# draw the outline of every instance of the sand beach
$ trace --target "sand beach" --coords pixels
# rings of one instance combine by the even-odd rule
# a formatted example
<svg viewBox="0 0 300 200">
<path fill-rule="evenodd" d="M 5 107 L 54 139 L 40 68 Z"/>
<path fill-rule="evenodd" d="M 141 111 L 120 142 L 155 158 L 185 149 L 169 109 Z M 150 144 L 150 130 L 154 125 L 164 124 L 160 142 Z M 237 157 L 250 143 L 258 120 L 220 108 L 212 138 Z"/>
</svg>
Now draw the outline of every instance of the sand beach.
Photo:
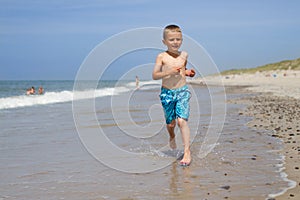
<svg viewBox="0 0 300 200">
<path fill-rule="evenodd" d="M 269 92 L 276 96 L 291 97 L 298 99 L 300 99 L 300 90 L 299 86 L 300 80 L 300 71 L 286 70 L 279 70 L 277 71 L 259 72 L 252 74 L 241 74 L 235 75 L 217 76 L 209 76 L 204 78 L 200 80 L 208 85 L 213 85 L 220 82 L 226 86 L 252 86 L 246 89 L 255 92 L 265 92 L 263 93 Z"/>
<path fill-rule="evenodd" d="M 300 199 L 300 86 L 300 71 L 286 70 L 277 71 L 259 72 L 252 74 L 244 74 L 220 76 L 209 76 L 202 79 L 192 81 L 192 83 L 197 83 L 209 85 L 218 85 L 223 84 L 227 88 L 231 88 L 232 86 L 242 88 L 244 92 L 253 93 L 253 95 L 235 99 L 230 99 L 228 103 L 243 104 L 247 105 L 245 109 L 239 111 L 239 115 L 244 116 L 250 116 L 254 118 L 248 123 L 249 127 L 259 130 L 267 130 L 271 131 L 269 136 L 275 138 L 281 138 L 283 146 L 281 152 L 285 159 L 283 166 L 282 171 L 286 178 L 292 181 L 289 189 L 283 190 L 281 195 L 275 196 L 270 195 L 268 199 L 284 200 L 287 199 Z"/>
</svg>

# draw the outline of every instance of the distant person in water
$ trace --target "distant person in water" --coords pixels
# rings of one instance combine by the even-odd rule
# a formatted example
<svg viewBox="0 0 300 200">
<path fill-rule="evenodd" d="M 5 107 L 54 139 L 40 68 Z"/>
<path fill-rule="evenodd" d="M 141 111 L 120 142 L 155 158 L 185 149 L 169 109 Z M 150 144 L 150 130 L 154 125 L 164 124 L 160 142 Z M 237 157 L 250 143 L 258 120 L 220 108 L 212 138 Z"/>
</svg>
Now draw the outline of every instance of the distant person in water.
<svg viewBox="0 0 300 200">
<path fill-rule="evenodd" d="M 31 88 L 28 88 L 26 91 L 26 95 L 30 95 L 30 92 Z"/>
<path fill-rule="evenodd" d="M 139 78 L 140 77 L 136 76 L 136 89 L 139 89 Z"/>
<path fill-rule="evenodd" d="M 26 93 L 27 95 L 31 95 L 35 94 L 35 88 L 32 86 L 31 88 L 27 89 Z"/>
<path fill-rule="evenodd" d="M 40 86 L 38 92 L 39 96 L 40 95 L 44 94 L 44 90 L 42 86 Z"/>
</svg>

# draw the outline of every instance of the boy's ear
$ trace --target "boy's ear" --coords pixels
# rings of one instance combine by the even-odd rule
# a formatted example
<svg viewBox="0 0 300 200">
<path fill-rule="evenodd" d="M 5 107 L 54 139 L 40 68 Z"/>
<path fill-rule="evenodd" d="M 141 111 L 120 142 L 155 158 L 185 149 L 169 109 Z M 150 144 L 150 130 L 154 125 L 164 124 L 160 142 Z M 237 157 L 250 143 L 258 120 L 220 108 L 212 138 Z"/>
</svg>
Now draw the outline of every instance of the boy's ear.
<svg viewBox="0 0 300 200">
<path fill-rule="evenodd" d="M 165 42 L 164 38 L 162 41 L 162 42 L 165 46 L 166 45 Z"/>
</svg>

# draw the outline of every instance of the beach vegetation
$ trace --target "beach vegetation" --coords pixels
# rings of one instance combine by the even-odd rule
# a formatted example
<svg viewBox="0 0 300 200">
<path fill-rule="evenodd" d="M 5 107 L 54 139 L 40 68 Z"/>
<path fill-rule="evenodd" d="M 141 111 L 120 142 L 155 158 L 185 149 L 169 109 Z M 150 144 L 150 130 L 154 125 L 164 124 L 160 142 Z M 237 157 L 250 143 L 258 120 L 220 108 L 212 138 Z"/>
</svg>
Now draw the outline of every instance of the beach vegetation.
<svg viewBox="0 0 300 200">
<path fill-rule="evenodd" d="M 246 73 L 252 74 L 258 72 L 274 71 L 283 70 L 300 70 L 300 58 L 293 60 L 284 60 L 279 62 L 273 63 L 268 64 L 260 66 L 253 68 L 235 69 L 226 70 L 222 72 L 221 71 L 221 75 L 243 74 Z"/>
</svg>

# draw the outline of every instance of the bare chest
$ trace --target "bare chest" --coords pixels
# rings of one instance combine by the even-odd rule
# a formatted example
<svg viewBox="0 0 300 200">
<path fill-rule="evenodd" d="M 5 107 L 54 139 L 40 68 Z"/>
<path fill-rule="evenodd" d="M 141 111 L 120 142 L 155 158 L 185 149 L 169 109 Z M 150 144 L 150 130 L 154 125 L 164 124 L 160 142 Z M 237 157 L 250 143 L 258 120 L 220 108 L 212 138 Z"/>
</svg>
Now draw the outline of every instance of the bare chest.
<svg viewBox="0 0 300 200">
<path fill-rule="evenodd" d="M 182 58 L 183 57 L 179 56 L 176 58 L 170 56 L 164 59 L 163 60 L 163 68 L 165 69 L 169 69 L 175 67 L 184 67 L 186 62 L 186 59 Z"/>
</svg>

